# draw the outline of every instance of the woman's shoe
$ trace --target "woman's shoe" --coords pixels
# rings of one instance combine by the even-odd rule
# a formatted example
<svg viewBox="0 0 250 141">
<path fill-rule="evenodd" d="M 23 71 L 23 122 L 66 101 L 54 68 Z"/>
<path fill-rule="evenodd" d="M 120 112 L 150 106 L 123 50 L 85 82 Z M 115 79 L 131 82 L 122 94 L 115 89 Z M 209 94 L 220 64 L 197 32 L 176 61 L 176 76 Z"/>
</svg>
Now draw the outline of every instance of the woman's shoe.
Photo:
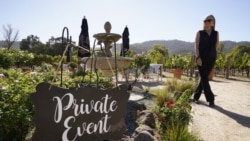
<svg viewBox="0 0 250 141">
<path fill-rule="evenodd" d="M 194 103 L 199 104 L 199 100 L 198 100 L 194 98 L 193 101 Z"/>
<path fill-rule="evenodd" d="M 212 107 L 214 107 L 215 106 L 214 102 L 209 102 L 209 106 Z"/>
</svg>

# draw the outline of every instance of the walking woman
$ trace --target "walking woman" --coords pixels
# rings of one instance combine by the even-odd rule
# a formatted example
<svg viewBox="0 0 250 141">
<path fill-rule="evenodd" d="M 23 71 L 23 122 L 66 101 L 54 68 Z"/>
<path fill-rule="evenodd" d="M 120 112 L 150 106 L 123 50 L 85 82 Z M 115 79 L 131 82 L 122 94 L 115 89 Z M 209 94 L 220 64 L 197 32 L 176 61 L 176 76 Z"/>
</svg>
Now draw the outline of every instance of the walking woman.
<svg viewBox="0 0 250 141">
<path fill-rule="evenodd" d="M 194 103 L 198 103 L 200 97 L 202 92 L 203 89 L 204 91 L 206 100 L 209 102 L 209 106 L 213 107 L 214 105 L 214 95 L 210 87 L 209 81 L 208 77 L 214 66 L 216 60 L 217 54 L 216 49 L 219 45 L 219 35 L 218 31 L 215 30 L 215 17 L 212 15 L 210 15 L 205 18 L 204 23 L 203 30 L 198 31 L 196 35 L 195 43 L 195 47 L 196 57 L 198 67 L 200 76 L 201 77 L 198 86 L 195 91 L 194 98 Z"/>
</svg>

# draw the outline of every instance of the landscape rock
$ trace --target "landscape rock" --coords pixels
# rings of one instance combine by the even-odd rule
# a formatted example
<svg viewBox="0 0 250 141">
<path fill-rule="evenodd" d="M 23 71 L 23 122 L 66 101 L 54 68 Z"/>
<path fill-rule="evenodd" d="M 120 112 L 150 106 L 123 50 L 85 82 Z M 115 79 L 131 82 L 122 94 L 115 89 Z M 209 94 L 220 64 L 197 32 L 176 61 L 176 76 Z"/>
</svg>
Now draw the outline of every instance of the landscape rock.
<svg viewBox="0 0 250 141">
<path fill-rule="evenodd" d="M 123 135 L 123 138 L 118 141 L 134 141 L 133 138 L 128 137 L 130 136 Z"/>
<path fill-rule="evenodd" d="M 142 111 L 139 115 L 137 120 L 138 122 L 139 123 L 147 125 L 152 128 L 155 128 L 155 120 L 153 112 L 152 112 L 148 110 L 143 110 L 145 111 Z"/>
<path fill-rule="evenodd" d="M 137 111 L 141 111 L 143 107 L 141 105 L 134 101 L 128 101 L 127 106 L 127 113 L 125 119 L 125 123 L 127 127 L 127 132 L 126 130 L 125 135 L 131 136 L 134 132 L 137 127 L 139 126 L 137 122 L 136 121 L 138 116 L 136 115 L 138 115 Z"/>
<path fill-rule="evenodd" d="M 146 131 L 150 133 L 152 135 L 154 135 L 154 129 L 153 129 L 147 125 L 143 124 L 144 125 L 140 125 L 137 129 L 136 127 L 135 134 L 138 134 L 144 131 Z"/>
<path fill-rule="evenodd" d="M 139 133 L 134 139 L 134 141 L 159 141 L 157 139 L 148 132 L 147 131 L 143 131 Z"/>
<path fill-rule="evenodd" d="M 146 92 L 142 87 L 134 86 L 133 86 L 131 90 L 133 91 L 131 92 L 141 93 L 145 93 Z"/>
</svg>

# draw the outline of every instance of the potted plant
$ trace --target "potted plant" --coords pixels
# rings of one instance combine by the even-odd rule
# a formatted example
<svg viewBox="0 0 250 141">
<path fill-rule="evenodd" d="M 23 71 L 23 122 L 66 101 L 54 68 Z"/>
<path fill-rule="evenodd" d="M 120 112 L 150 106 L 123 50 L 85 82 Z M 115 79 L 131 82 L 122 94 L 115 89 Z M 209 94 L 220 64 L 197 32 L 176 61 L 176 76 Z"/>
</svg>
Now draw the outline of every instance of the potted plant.
<svg viewBox="0 0 250 141">
<path fill-rule="evenodd" d="M 180 79 L 183 73 L 183 68 L 185 64 L 185 62 L 184 58 L 180 55 L 175 55 L 177 56 L 174 56 L 172 60 L 172 64 L 174 69 L 173 70 L 173 74 L 174 78 L 176 78 Z"/>
</svg>

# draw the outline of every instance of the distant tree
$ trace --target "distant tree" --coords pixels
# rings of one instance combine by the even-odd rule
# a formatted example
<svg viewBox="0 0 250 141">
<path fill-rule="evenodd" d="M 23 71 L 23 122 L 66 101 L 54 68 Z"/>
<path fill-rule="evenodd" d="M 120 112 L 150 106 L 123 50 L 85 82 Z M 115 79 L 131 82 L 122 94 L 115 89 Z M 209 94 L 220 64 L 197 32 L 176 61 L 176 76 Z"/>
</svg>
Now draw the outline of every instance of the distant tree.
<svg viewBox="0 0 250 141">
<path fill-rule="evenodd" d="M 18 30 L 14 31 L 14 30 L 10 24 L 8 24 L 6 28 L 5 24 L 3 27 L 3 36 L 5 41 L 5 45 L 8 50 L 9 50 L 18 39 L 19 32 Z"/>
<path fill-rule="evenodd" d="M 233 70 L 233 75 L 235 75 L 235 69 L 242 72 L 242 76 L 243 76 L 243 72 L 245 69 L 247 74 L 249 77 L 249 73 L 248 60 L 249 59 L 248 54 L 250 54 L 250 46 L 244 45 L 239 45 L 241 46 L 236 46 L 233 48 L 231 50 L 228 54 L 227 56 L 230 58 L 231 58 L 231 67 Z"/>
<path fill-rule="evenodd" d="M 193 56 L 192 58 L 192 53 L 188 53 L 184 55 L 182 55 L 182 57 L 184 62 L 183 67 L 186 71 L 188 77 L 189 73 L 191 76 L 190 72 L 191 73 L 190 71 L 194 71 L 191 69 L 195 69 L 194 68 L 193 64 L 194 66 Z"/>
<path fill-rule="evenodd" d="M 29 51 L 30 49 L 29 44 L 30 44 L 28 40 L 26 39 L 22 39 L 20 45 L 20 49 L 23 50 Z"/>
<path fill-rule="evenodd" d="M 233 48 L 230 52 L 230 56 L 231 55 L 233 60 L 232 61 L 233 67 L 237 68 L 241 68 L 239 67 L 241 66 L 243 62 L 242 58 L 246 52 L 247 53 L 250 54 L 250 46 L 240 45 L 242 46 L 237 46 Z"/>
<path fill-rule="evenodd" d="M 217 57 L 215 65 L 215 68 L 219 70 L 219 72 L 222 68 L 225 72 L 226 64 L 226 58 L 225 53 L 219 53 L 218 52 Z"/>
<path fill-rule="evenodd" d="M 36 44 L 33 48 L 31 48 L 30 52 L 37 54 L 44 54 L 51 55 L 52 54 L 51 50 L 48 45 L 41 43 Z"/>
<path fill-rule="evenodd" d="M 165 64 L 165 60 L 168 55 L 168 50 L 165 46 L 161 45 L 154 45 L 153 48 L 148 51 L 148 55 L 150 60 L 151 60 L 151 63 L 158 63 Z"/>
<path fill-rule="evenodd" d="M 186 61 L 185 57 L 180 54 L 176 55 L 175 54 L 172 58 L 172 64 L 173 68 L 178 69 L 184 69 L 184 68 L 187 63 L 187 59 Z"/>
<path fill-rule="evenodd" d="M 169 69 L 173 67 L 172 61 L 173 57 L 168 57 L 165 62 L 165 65 L 164 66 Z"/>
<path fill-rule="evenodd" d="M 226 62 L 226 58 L 225 47 L 225 43 L 224 42 L 220 42 L 219 45 L 219 47 L 217 49 L 217 57 L 215 65 L 216 66 L 214 67 L 220 71 L 222 69 L 224 69 L 225 72 Z"/>
<path fill-rule="evenodd" d="M 219 53 L 224 52 L 225 44 L 224 42 L 220 42 L 219 45 L 218 49 L 217 47 L 217 52 Z"/>
<path fill-rule="evenodd" d="M 145 55 L 139 55 L 135 56 L 134 62 L 130 65 L 130 69 L 134 69 L 135 71 L 135 78 L 134 83 L 138 81 L 137 80 L 140 75 L 141 74 L 145 74 L 149 68 L 150 66 L 150 59 Z"/>
<path fill-rule="evenodd" d="M 49 38 L 46 44 L 51 45 L 53 45 L 55 42 L 55 37 L 53 36 L 51 36 L 50 40 Z"/>
<path fill-rule="evenodd" d="M 67 44 L 66 45 L 67 40 L 65 37 L 63 41 L 64 43 L 62 47 L 62 38 L 60 37 L 54 37 L 52 36 L 48 41 L 46 44 L 47 44 L 48 47 L 49 45 L 50 51 L 50 55 L 54 55 L 52 56 L 58 55 L 62 55 L 62 54 L 65 49 Z"/>
<path fill-rule="evenodd" d="M 21 50 L 24 50 L 31 51 L 32 48 L 39 44 L 41 44 L 41 43 L 38 36 L 32 35 L 28 35 L 26 39 L 22 39 L 20 47 Z"/>
<path fill-rule="evenodd" d="M 132 50 L 127 50 L 126 54 L 124 55 L 127 57 L 134 57 L 136 54 L 136 52 Z"/>
<path fill-rule="evenodd" d="M 247 77 L 249 77 L 250 72 L 249 68 L 250 70 L 250 53 L 245 52 L 242 58 L 242 63 L 240 67 L 241 69 L 245 69 L 246 71 Z"/>
</svg>

